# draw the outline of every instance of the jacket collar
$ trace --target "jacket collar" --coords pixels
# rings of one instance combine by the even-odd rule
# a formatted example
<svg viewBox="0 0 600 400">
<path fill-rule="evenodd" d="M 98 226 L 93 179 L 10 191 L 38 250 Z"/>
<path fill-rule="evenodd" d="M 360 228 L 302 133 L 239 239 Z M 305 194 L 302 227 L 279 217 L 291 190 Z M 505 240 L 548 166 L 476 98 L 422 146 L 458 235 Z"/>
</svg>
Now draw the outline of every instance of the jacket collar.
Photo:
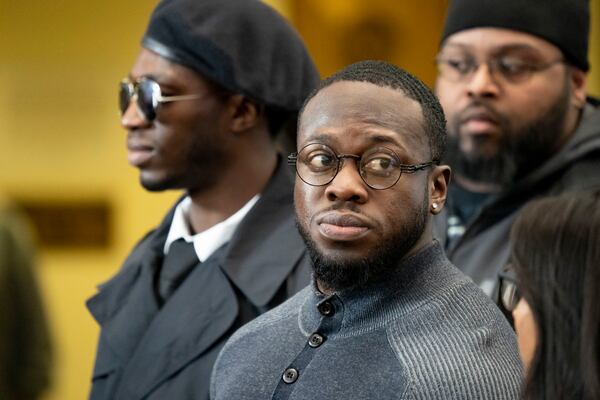
<svg viewBox="0 0 600 400">
<path fill-rule="evenodd" d="M 339 320 L 339 330 L 331 334 L 346 337 L 364 333 L 369 330 L 381 328 L 393 321 L 414 312 L 428 303 L 434 301 L 457 286 L 469 280 L 449 262 L 440 243 L 434 240 L 433 242 L 407 258 L 401 260 L 395 269 L 389 273 L 389 278 L 375 284 L 347 289 L 331 295 L 325 295 L 318 290 L 315 283 L 312 284 L 312 294 L 301 308 L 299 320 L 301 331 L 312 332 L 320 323 L 322 316 L 318 310 L 321 303 L 330 302 L 335 310 L 333 317 Z"/>
<path fill-rule="evenodd" d="M 102 327 L 102 336 L 115 357 L 106 359 L 106 364 L 126 366 L 123 379 L 136 375 L 137 389 L 124 384 L 124 390 L 131 390 L 131 398 L 143 397 L 156 383 L 183 366 L 189 360 L 207 349 L 222 337 L 234 322 L 238 312 L 238 305 L 230 280 L 257 308 L 266 305 L 275 295 L 304 253 L 304 245 L 295 228 L 292 199 L 292 178 L 281 161 L 257 203 L 240 224 L 230 243 L 219 250 L 204 263 L 203 267 L 194 270 L 160 311 L 153 291 L 152 276 L 163 260 L 163 248 L 174 211 L 174 206 L 156 230 L 147 235 L 136 247 L 116 276 L 100 287 L 100 292 L 87 302 L 89 310 Z M 142 371 L 152 379 L 140 378 L 134 370 Z M 112 365 L 103 365 L 108 370 Z M 148 354 L 155 358 L 149 359 Z"/>
<path fill-rule="evenodd" d="M 223 267 L 226 274 L 250 301 L 257 307 L 263 307 L 273 298 L 278 290 L 298 263 L 305 252 L 305 245 L 296 229 L 293 202 L 293 184 L 292 175 L 280 158 L 276 169 L 257 203 L 241 222 L 228 247 L 224 260 Z"/>
<path fill-rule="evenodd" d="M 263 307 L 270 301 L 299 261 L 305 252 L 305 246 L 296 228 L 293 204 L 293 177 L 280 157 L 275 171 L 261 195 L 259 200 L 241 222 L 231 240 L 226 246 L 221 265 L 225 273 L 251 302 L 258 307 Z M 145 264 L 150 268 L 154 269 L 162 263 L 164 246 L 177 204 L 183 200 L 183 195 L 169 211 L 158 227 L 141 240 L 126 260 L 119 273 L 107 282 L 99 286 L 100 292 L 86 302 L 93 316 L 101 325 L 122 307 L 129 293 L 129 286 L 139 274 L 140 267 Z"/>
<path fill-rule="evenodd" d="M 218 250 L 203 264 L 203 268 L 195 268 L 165 305 L 159 310 L 153 288 L 154 272 L 162 262 L 162 250 L 160 243 L 153 247 L 151 239 L 138 247 L 145 254 L 140 264 L 130 264 L 138 261 L 137 256 L 130 260 L 116 278 L 105 284 L 99 294 L 88 301 L 88 307 L 102 327 L 101 340 L 109 348 L 99 349 L 103 357 L 96 361 L 95 375 L 119 368 L 123 370 L 118 398 L 141 399 L 176 371 L 218 342 L 233 324 L 238 314 L 238 306 L 235 294 L 227 278 L 220 267 L 225 248 Z M 159 237 L 162 231 L 158 229 L 155 233 Z"/>
<path fill-rule="evenodd" d="M 174 205 L 156 229 L 151 231 L 139 241 L 127 258 L 119 272 L 112 278 L 98 287 L 99 292 L 85 303 L 93 316 L 100 325 L 113 317 L 116 312 L 126 305 L 129 297 L 131 287 L 141 275 L 143 269 L 147 269 L 151 276 L 161 264 L 163 259 L 163 247 L 165 242 L 176 205 Z M 183 198 L 182 197 L 177 201 L 177 205 Z M 148 298 L 155 299 L 154 295 Z M 158 307 L 157 302 L 153 306 Z"/>
<path fill-rule="evenodd" d="M 212 347 L 216 343 L 221 340 L 234 323 L 238 314 L 238 305 L 235 294 L 219 265 L 222 261 L 223 249 L 219 249 L 199 268 L 195 268 L 169 300 L 148 324 L 123 372 L 121 389 L 118 398 L 141 399 L 184 366 Z M 128 328 L 120 325 L 119 329 L 125 330 Z"/>
</svg>

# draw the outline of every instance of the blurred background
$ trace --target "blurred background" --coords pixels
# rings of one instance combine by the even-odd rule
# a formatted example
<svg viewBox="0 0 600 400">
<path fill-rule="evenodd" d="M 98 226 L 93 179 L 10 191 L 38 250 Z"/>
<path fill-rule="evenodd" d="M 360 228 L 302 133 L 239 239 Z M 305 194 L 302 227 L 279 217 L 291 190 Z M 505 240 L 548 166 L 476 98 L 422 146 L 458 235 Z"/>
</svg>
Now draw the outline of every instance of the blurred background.
<svg viewBox="0 0 600 400">
<path fill-rule="evenodd" d="M 85 300 L 95 293 L 97 284 L 106 280 L 117 271 L 130 249 L 143 234 L 157 224 L 178 193 L 149 194 L 138 185 L 138 174 L 126 161 L 125 132 L 120 128 L 117 107 L 117 84 L 128 72 L 139 50 L 138 44 L 155 1 L 0 0 L 0 195 L 10 199 L 24 210 L 37 233 L 36 272 L 50 323 L 55 353 L 53 386 L 44 398 L 48 400 L 71 400 L 87 398 L 98 332 L 97 325 L 85 308 Z M 447 0 L 410 1 L 406 0 L 270 0 L 300 31 L 323 77 L 354 61 L 368 58 L 383 59 L 398 64 L 432 86 L 435 76 L 434 61 Z M 588 85 L 590 93 L 600 96 L 600 0 L 591 0 L 593 17 L 590 58 L 592 68 Z"/>
</svg>

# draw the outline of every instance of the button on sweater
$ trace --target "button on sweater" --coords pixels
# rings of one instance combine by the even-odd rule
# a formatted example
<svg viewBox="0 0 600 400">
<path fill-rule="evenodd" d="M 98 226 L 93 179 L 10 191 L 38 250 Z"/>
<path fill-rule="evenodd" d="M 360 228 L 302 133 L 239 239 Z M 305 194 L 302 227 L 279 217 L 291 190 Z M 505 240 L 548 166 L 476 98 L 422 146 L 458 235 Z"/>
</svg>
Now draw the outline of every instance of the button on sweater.
<svg viewBox="0 0 600 400">
<path fill-rule="evenodd" d="M 449 262 L 439 244 L 435 242 L 403 261 L 385 282 L 367 287 L 355 288 L 327 296 L 319 292 L 313 284 L 277 308 L 246 325 L 231 338 L 222 351 L 215 366 L 211 387 L 211 398 L 215 400 L 259 400 L 392 399 L 518 399 L 521 379 L 521 366 L 514 334 L 504 317 L 484 293 Z"/>
</svg>

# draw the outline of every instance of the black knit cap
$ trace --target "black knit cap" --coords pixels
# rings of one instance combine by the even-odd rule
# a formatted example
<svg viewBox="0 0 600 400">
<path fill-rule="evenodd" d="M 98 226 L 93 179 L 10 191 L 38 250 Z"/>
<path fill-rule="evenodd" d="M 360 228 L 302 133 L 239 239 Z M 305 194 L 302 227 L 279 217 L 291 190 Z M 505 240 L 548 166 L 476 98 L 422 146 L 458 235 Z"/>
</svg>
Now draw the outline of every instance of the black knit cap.
<svg viewBox="0 0 600 400">
<path fill-rule="evenodd" d="M 163 0 L 158 5 L 151 16 L 147 30 L 142 40 L 142 46 L 173 62 L 189 67 L 221 86 L 234 92 L 243 94 L 263 104 L 291 111 L 297 111 L 305 98 L 319 82 L 319 74 L 297 32 L 275 10 L 258 0 Z"/>
<path fill-rule="evenodd" d="M 473 28 L 488 27 L 502 28 L 519 31 L 537 36 L 557 46 L 562 52 L 565 58 L 575 66 L 586 72 L 589 68 L 588 58 L 589 22 L 589 0 L 454 0 L 450 2 L 442 37 L 442 43 L 449 36 L 457 32 Z"/>
</svg>

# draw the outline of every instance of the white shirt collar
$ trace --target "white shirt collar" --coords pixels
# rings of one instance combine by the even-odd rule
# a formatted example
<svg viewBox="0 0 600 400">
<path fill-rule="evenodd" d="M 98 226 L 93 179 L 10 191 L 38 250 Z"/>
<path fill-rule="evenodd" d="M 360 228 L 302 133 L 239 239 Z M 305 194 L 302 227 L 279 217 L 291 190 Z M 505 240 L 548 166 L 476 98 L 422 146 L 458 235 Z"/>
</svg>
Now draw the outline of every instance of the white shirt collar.
<svg viewBox="0 0 600 400">
<path fill-rule="evenodd" d="M 212 253 L 230 240 L 241 221 L 252 208 L 261 196 L 258 193 L 236 212 L 225 220 L 198 234 L 191 235 L 189 224 L 189 210 L 191 206 L 191 199 L 188 195 L 177 205 L 165 244 L 164 249 L 164 254 L 167 254 L 171 244 L 177 239 L 182 238 L 188 243 L 193 242 L 194 248 L 200 261 L 204 262 Z"/>
</svg>

